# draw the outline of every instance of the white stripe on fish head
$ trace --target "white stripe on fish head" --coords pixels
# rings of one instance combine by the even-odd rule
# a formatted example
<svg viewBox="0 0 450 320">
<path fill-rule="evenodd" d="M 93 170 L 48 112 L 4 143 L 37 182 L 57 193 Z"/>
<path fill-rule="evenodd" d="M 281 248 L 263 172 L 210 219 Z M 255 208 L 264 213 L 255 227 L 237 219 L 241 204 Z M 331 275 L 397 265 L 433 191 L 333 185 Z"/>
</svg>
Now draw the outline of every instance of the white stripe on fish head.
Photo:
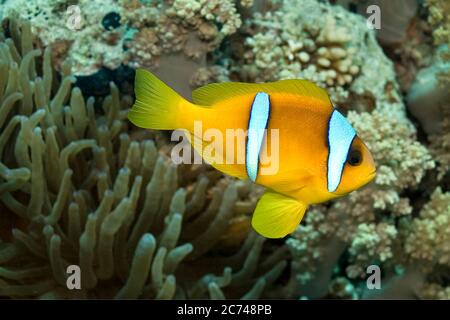
<svg viewBox="0 0 450 320">
<path fill-rule="evenodd" d="M 340 183 L 345 163 L 347 159 L 349 150 L 356 135 L 356 133 L 354 129 L 344 116 L 336 110 L 334 110 L 331 115 L 328 127 L 328 142 L 329 150 L 327 168 L 327 188 L 330 193 L 336 191 Z"/>
</svg>

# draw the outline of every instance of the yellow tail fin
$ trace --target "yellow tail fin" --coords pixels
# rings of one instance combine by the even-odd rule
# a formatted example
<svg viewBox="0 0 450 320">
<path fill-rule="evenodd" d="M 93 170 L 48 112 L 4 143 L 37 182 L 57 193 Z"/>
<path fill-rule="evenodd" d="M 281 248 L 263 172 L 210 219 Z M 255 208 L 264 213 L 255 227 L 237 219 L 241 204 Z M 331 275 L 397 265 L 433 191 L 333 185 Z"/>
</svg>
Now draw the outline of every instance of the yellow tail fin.
<svg viewBox="0 0 450 320">
<path fill-rule="evenodd" d="M 179 95 L 172 89 L 150 72 L 143 69 L 136 70 L 135 85 L 135 89 L 136 101 L 132 108 L 128 114 L 128 119 L 135 125 L 143 128 L 163 130 L 171 130 L 179 128 L 181 123 L 179 119 L 182 119 L 181 114 L 182 109 L 192 104 Z"/>
</svg>

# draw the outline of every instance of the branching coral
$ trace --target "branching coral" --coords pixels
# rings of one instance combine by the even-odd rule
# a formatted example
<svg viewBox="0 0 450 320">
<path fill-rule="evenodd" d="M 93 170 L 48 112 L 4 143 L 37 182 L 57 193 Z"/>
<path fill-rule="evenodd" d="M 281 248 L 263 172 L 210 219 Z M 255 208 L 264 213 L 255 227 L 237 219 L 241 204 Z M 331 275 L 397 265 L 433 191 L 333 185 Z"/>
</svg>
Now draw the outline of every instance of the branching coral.
<svg viewBox="0 0 450 320">
<path fill-rule="evenodd" d="M 249 81 L 271 81 L 284 78 L 305 78 L 313 81 L 327 88 L 330 92 L 335 102 L 345 102 L 348 96 L 350 87 L 355 84 L 354 92 L 359 86 L 354 80 L 360 78 L 359 83 L 364 82 L 372 78 L 373 69 L 381 68 L 383 76 L 388 73 L 390 64 L 378 47 L 373 33 L 369 32 L 365 22 L 360 16 L 353 14 L 338 6 L 332 6 L 312 0 L 289 0 L 281 2 L 279 10 L 270 11 L 264 14 L 255 13 L 254 18 L 248 21 L 244 28 L 245 34 L 245 46 L 238 45 L 235 53 L 237 62 L 234 68 L 232 63 L 231 69 L 243 79 Z M 380 64 L 369 66 L 367 62 Z M 382 84 L 373 85 L 374 90 Z"/>
<path fill-rule="evenodd" d="M 437 284 L 430 284 L 426 286 L 422 289 L 422 291 L 421 298 L 428 299 L 434 299 L 449 300 L 450 298 L 450 288 L 448 287 L 442 287 L 441 285 Z"/>
<path fill-rule="evenodd" d="M 432 153 L 435 158 L 437 163 L 438 173 L 438 179 L 440 180 L 444 178 L 450 171 L 450 112 L 442 121 L 442 134 L 431 135 L 430 139 L 431 143 L 430 148 Z"/>
<path fill-rule="evenodd" d="M 442 0 L 428 0 L 424 3 L 429 10 L 429 15 L 428 20 L 431 25 L 435 27 L 433 34 L 435 44 L 450 44 L 450 20 L 449 15 L 450 9 L 450 5 L 448 1 Z"/>
<path fill-rule="evenodd" d="M 314 1 L 285 1 L 280 11 L 269 12 L 264 15 L 256 14 L 249 27 L 252 35 L 244 41 L 248 49 L 244 54 L 244 60 L 245 64 L 240 72 L 244 76 L 255 81 L 266 81 L 276 79 L 301 77 L 310 79 L 330 88 L 342 88 L 351 83 L 360 70 L 361 62 L 360 58 L 355 56 L 356 48 L 352 47 L 360 35 L 358 28 L 348 28 L 351 25 L 362 22 L 357 17 L 351 22 L 343 19 L 338 9 L 335 14 L 331 14 L 326 5 L 320 5 Z M 323 17 L 320 24 L 310 18 L 322 13 Z M 290 10 L 294 7 L 302 8 L 302 10 Z M 354 37 L 355 42 L 351 42 Z"/>
<path fill-rule="evenodd" d="M 222 25 L 219 31 L 226 35 L 234 33 L 241 23 L 240 18 L 236 11 L 235 3 L 228 1 L 210 1 L 202 0 L 198 1 L 186 0 L 174 0 L 173 5 L 167 14 L 176 16 L 183 19 L 183 21 L 194 26 L 199 23 L 198 20 L 200 18 L 207 21 L 213 21 Z M 207 36 L 207 33 L 203 32 L 203 36 Z M 202 31 L 201 26 L 199 31 Z"/>
<path fill-rule="evenodd" d="M 450 61 L 450 5 L 448 1 L 442 0 L 427 0 L 425 4 L 429 11 L 428 21 L 433 29 L 433 38 L 435 45 L 440 46 L 446 48 L 440 53 L 443 60 L 447 62 Z M 439 75 L 439 78 L 443 84 L 448 87 L 450 82 L 450 72 L 447 67 L 447 70 Z"/>
<path fill-rule="evenodd" d="M 230 297 L 257 298 L 275 281 L 287 264 L 276 254 L 261 261 L 264 239 L 249 231 L 248 216 L 256 204 L 253 188 L 247 183 L 238 183 L 208 171 L 204 166 L 175 166 L 166 155 L 170 150 L 163 144 L 129 131 L 126 119 L 126 100 L 121 98 L 115 85 L 111 83 L 111 95 L 104 99 L 101 110 L 94 110 L 95 101 L 91 97 L 86 101 L 78 88 L 71 88 L 72 76 L 67 72 L 58 83 L 52 69 L 50 47 L 44 51 L 42 60 L 36 61 L 42 52 L 32 47 L 30 24 L 11 19 L 6 32 L 12 36 L 0 43 L 2 81 L 0 89 L 1 104 L 0 167 L 0 198 L 2 207 L 0 218 L 0 297 L 22 297 L 69 298 L 74 297 L 121 298 L 219 298 Z M 243 247 L 234 255 L 224 255 L 208 264 L 208 270 L 203 270 L 200 262 L 224 247 L 222 243 Z M 81 290 L 69 290 L 66 285 L 68 277 L 67 268 L 72 265 L 81 266 Z M 42 65 L 42 70 L 33 65 Z"/>
<path fill-rule="evenodd" d="M 443 192 L 439 186 L 433 193 L 429 201 L 423 207 L 418 218 L 406 221 L 400 225 L 400 232 L 404 239 L 404 250 L 407 255 L 408 263 L 416 266 L 417 271 L 424 279 L 423 283 L 420 289 L 415 292 L 418 297 L 429 299 L 448 299 L 449 289 L 445 284 L 448 277 L 450 262 L 449 232 L 450 216 L 450 192 Z"/>
<path fill-rule="evenodd" d="M 388 106 L 382 107 L 370 113 L 363 113 L 349 112 L 348 117 L 349 121 L 354 125 L 358 133 L 373 152 L 377 165 L 378 173 L 376 179 L 376 183 L 380 186 L 395 186 L 397 192 L 408 187 L 414 186 L 421 180 L 424 175 L 426 170 L 433 168 L 434 164 L 429 153 L 425 147 L 416 141 L 416 136 L 415 129 L 407 119 L 402 111 L 403 106 L 399 104 L 392 104 Z M 385 204 L 380 204 L 378 207 L 382 209 L 386 208 Z"/>
<path fill-rule="evenodd" d="M 423 208 L 420 213 L 420 218 L 412 221 L 405 244 L 405 250 L 412 259 L 419 260 L 423 263 L 425 262 L 432 266 L 436 264 L 448 267 L 450 266 L 450 229 L 448 228 L 450 221 L 450 193 L 444 192 L 438 187 L 433 193 L 429 202 Z"/>
<path fill-rule="evenodd" d="M 359 224 L 353 237 L 349 250 L 352 265 L 359 265 L 357 266 L 369 265 L 373 262 L 378 260 L 381 263 L 393 258 L 393 254 L 392 245 L 397 235 L 397 231 L 394 225 L 386 223 L 373 224 L 364 223 Z M 350 266 L 348 271 L 349 277 L 353 278 L 361 273 L 357 268 L 353 268 Z"/>
<path fill-rule="evenodd" d="M 309 210 L 303 223 L 298 227 L 296 231 L 286 242 L 292 256 L 291 277 L 289 284 L 285 290 L 285 294 L 290 297 L 301 296 L 312 298 L 319 298 L 325 296 L 328 291 L 329 284 L 336 261 L 345 249 L 345 242 L 341 241 L 334 233 L 339 223 L 335 216 L 326 216 L 326 207 L 318 206 Z"/>
</svg>

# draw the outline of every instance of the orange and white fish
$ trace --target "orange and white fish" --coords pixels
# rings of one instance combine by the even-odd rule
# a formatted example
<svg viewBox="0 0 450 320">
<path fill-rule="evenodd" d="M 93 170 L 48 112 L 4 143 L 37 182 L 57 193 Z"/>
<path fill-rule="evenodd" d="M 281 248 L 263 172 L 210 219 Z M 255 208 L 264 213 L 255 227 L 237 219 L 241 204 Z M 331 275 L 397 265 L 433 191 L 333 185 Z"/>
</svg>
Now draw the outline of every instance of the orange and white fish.
<svg viewBox="0 0 450 320">
<path fill-rule="evenodd" d="M 334 108 L 326 91 L 306 80 L 294 79 L 261 84 L 239 83 L 213 83 L 197 89 L 192 93 L 193 103 L 184 99 L 150 72 L 137 69 L 135 84 L 136 101 L 128 116 L 129 120 L 139 127 L 163 130 L 183 129 L 190 133 L 190 141 L 205 159 L 209 163 L 222 172 L 241 179 L 248 179 L 267 188 L 265 193 L 258 202 L 252 220 L 252 226 L 260 234 L 269 238 L 281 238 L 294 231 L 303 217 L 308 205 L 320 203 L 346 194 L 370 182 L 376 174 L 375 164 L 369 150 L 343 115 Z M 205 144 L 204 138 L 195 134 L 195 121 L 201 121 L 203 128 L 213 128 L 224 134 L 229 129 L 248 131 L 244 144 L 224 145 L 221 157 L 236 161 L 216 161 L 217 157 L 212 158 L 197 146 Z M 260 159 L 263 142 L 269 145 L 277 143 L 277 171 L 273 174 L 261 174 L 262 164 Z M 238 148 L 244 148 L 245 162 L 237 161 Z M 277 142 L 268 132 L 271 130 L 278 130 Z M 254 134 L 264 129 L 265 134 Z"/>
</svg>

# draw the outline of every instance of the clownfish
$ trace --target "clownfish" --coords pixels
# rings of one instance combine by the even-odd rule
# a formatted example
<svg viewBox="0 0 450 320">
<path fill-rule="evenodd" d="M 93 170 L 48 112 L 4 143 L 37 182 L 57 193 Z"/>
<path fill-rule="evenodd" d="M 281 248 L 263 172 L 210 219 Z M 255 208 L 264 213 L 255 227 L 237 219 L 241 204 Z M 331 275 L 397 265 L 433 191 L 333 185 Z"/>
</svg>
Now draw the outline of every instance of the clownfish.
<svg viewBox="0 0 450 320">
<path fill-rule="evenodd" d="M 191 143 L 207 162 L 224 173 L 241 179 L 249 179 L 267 189 L 257 203 L 252 219 L 252 226 L 260 234 L 268 238 L 281 238 L 293 232 L 301 221 L 308 206 L 346 195 L 368 183 L 375 177 L 376 169 L 372 155 L 349 122 L 333 105 L 326 91 L 309 81 L 301 79 L 284 80 L 259 84 L 234 82 L 209 84 L 192 91 L 193 103 L 184 99 L 150 72 L 142 69 L 136 71 L 135 86 L 136 101 L 128 115 L 129 120 L 138 127 L 162 130 L 182 129 L 187 132 Z M 244 143 L 227 144 L 221 141 L 222 151 L 216 149 L 214 156 L 201 148 L 208 142 L 203 136 L 196 134 L 195 125 L 199 120 L 204 129 L 212 128 L 226 136 L 227 130 L 243 130 L 247 133 Z M 263 146 L 276 146 L 276 170 L 269 174 L 263 174 L 264 166 L 261 159 Z M 244 154 L 244 161 L 238 161 L 238 153 Z M 218 157 L 223 157 L 224 161 L 217 161 Z M 270 134 L 274 129 L 277 135 Z"/>
</svg>

